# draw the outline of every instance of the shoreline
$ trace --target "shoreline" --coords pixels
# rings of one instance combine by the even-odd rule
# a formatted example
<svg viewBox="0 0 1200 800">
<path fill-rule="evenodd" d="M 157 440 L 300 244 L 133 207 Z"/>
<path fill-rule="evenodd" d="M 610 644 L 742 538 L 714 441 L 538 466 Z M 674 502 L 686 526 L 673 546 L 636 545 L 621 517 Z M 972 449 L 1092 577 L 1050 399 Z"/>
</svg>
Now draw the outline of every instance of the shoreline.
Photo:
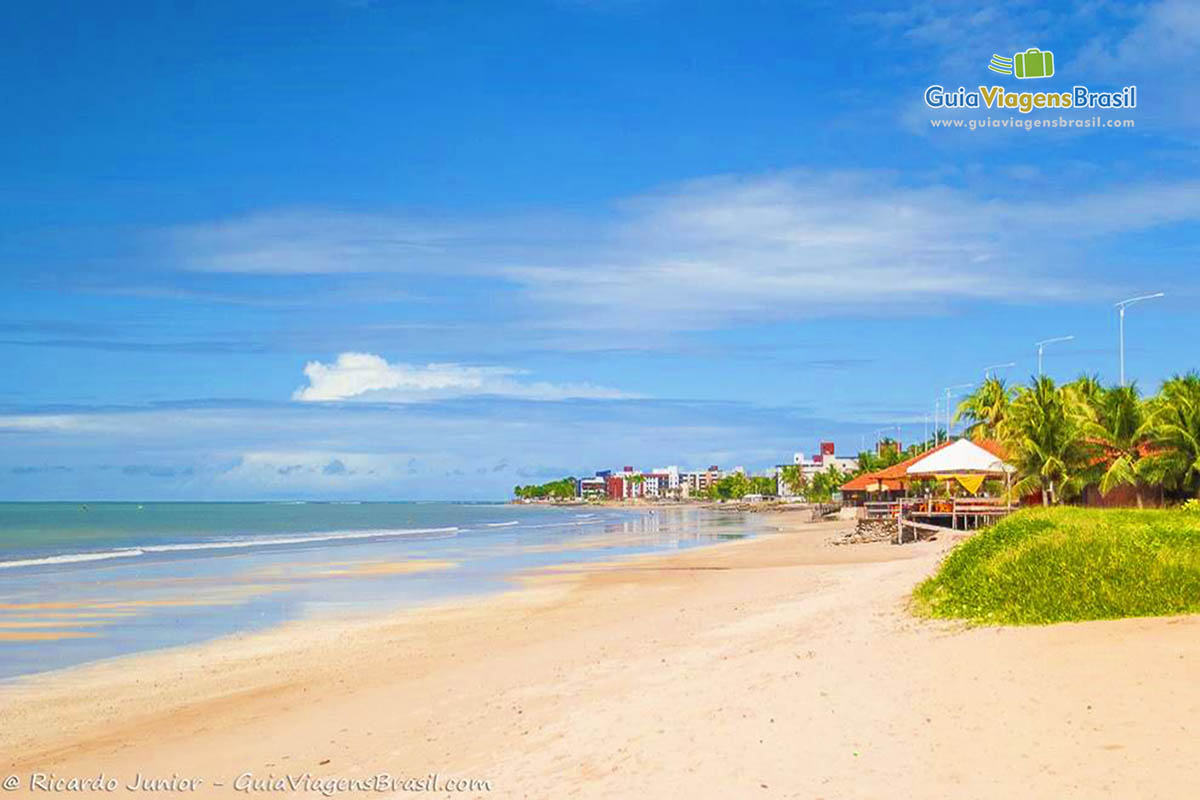
<svg viewBox="0 0 1200 800">
<path fill-rule="evenodd" d="M 26 561 L 0 561 L 6 592 L 0 607 L 0 680 L 84 664 L 125 654 L 206 641 L 251 630 L 264 630 L 296 618 L 367 614 L 508 589 L 510 576 L 532 566 L 559 561 L 606 559 L 625 552 L 671 551 L 756 527 L 747 517 L 709 514 L 700 510 L 594 509 L 589 513 L 571 509 L 490 508 L 466 513 L 445 504 L 429 504 L 415 518 L 373 505 L 357 506 L 349 512 L 323 510 L 314 518 L 306 512 L 255 512 L 240 533 L 235 520 L 244 506 L 222 513 L 206 528 L 183 534 L 176 519 L 167 518 L 165 532 L 145 534 L 164 513 L 160 507 L 151 509 L 155 522 L 146 524 L 140 511 L 127 506 L 96 527 L 97 535 L 43 546 L 50 555 Z M 121 524 L 134 532 L 121 538 Z M 197 507 L 190 513 L 200 516 L 209 510 Z"/>
<path fill-rule="evenodd" d="M 908 593 L 936 564 L 950 543 L 827 545 L 848 523 L 802 523 L 792 515 L 779 515 L 780 531 L 678 552 L 534 570 L 512 591 L 346 623 L 289 623 L 278 629 L 31 676 L 0 693 L 1 739 L 8 773 L 107 774 L 131 781 L 135 774 L 205 779 L 205 797 L 245 796 L 210 784 L 244 772 L 352 777 L 383 771 L 417 777 L 429 773 L 491 780 L 491 793 L 453 796 L 818 796 L 1011 797 L 1019 773 L 1024 796 L 1041 797 L 1109 793 L 1162 798 L 1186 792 L 1194 776 L 1190 722 L 1198 709 L 1192 680 L 1200 658 L 1200 617 L 1147 619 L 1015 629 L 980 628 L 914 619 L 906 611 Z"/>
</svg>

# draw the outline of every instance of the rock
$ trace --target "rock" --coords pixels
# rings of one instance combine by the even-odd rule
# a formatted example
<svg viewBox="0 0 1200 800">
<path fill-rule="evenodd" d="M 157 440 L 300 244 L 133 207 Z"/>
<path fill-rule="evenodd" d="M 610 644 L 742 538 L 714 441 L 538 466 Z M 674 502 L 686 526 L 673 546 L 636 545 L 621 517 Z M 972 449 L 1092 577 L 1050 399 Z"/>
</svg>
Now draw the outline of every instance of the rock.
<svg viewBox="0 0 1200 800">
<path fill-rule="evenodd" d="M 889 541 L 895 541 L 897 534 L 897 520 L 890 518 L 877 518 L 873 519 L 861 518 L 856 522 L 855 529 L 833 540 L 832 543 L 837 545 Z"/>
</svg>

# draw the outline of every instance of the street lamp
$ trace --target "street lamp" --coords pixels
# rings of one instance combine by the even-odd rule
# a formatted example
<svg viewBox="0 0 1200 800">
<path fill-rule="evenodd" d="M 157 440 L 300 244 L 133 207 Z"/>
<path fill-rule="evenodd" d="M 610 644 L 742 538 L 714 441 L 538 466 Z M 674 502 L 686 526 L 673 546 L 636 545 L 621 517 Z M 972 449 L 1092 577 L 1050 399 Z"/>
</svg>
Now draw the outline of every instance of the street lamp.
<svg viewBox="0 0 1200 800">
<path fill-rule="evenodd" d="M 1120 386 L 1126 386 L 1125 371 L 1124 334 L 1125 311 L 1127 306 L 1146 300 L 1164 297 L 1165 293 L 1160 292 L 1152 294 L 1134 297 L 1119 302 L 1114 306 L 1119 309 L 1120 331 Z"/>
<path fill-rule="evenodd" d="M 1043 352 L 1046 345 L 1061 342 L 1074 340 L 1075 336 L 1071 335 L 1070 336 L 1058 337 L 1041 341 L 1036 343 L 1038 356 L 1038 376 L 1041 377 L 1043 373 Z"/>
<path fill-rule="evenodd" d="M 990 373 L 993 371 L 998 369 L 1011 368 L 1016 366 L 1016 362 L 1009 362 L 1001 364 L 996 364 L 989 366 L 984 369 L 984 375 L 985 381 L 991 377 Z"/>
<path fill-rule="evenodd" d="M 957 389 L 968 388 L 974 385 L 973 383 L 965 383 L 947 387 L 945 390 L 946 403 L 947 441 L 952 438 L 952 421 L 950 401 L 952 391 Z"/>
<path fill-rule="evenodd" d="M 938 428 L 938 422 L 940 417 L 941 399 L 942 398 L 938 397 L 935 400 L 935 411 L 933 416 L 934 440 L 934 446 L 937 446 L 940 442 L 940 434 Z"/>
</svg>

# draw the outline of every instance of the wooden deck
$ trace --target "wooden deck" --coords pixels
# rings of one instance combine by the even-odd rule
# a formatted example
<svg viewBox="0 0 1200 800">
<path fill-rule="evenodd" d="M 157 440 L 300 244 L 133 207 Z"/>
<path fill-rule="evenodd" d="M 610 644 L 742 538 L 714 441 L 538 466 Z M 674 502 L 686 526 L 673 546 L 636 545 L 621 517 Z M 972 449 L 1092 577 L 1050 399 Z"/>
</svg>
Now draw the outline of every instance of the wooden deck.
<svg viewBox="0 0 1200 800">
<path fill-rule="evenodd" d="M 911 533 L 914 541 L 920 538 L 921 532 L 932 533 L 973 530 L 991 525 L 1016 510 L 1013 506 L 998 499 L 986 498 L 956 498 L 944 499 L 922 498 L 903 498 L 892 501 L 865 503 L 864 507 L 867 517 L 874 519 L 895 519 L 897 523 L 897 544 L 906 541 L 906 533 Z"/>
</svg>

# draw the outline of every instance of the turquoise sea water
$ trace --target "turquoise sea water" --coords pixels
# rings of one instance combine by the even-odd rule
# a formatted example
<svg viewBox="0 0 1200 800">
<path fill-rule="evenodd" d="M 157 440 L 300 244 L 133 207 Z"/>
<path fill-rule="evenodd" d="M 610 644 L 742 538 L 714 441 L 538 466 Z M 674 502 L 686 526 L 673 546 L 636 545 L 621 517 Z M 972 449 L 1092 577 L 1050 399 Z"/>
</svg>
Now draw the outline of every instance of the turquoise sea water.
<svg viewBox="0 0 1200 800">
<path fill-rule="evenodd" d="M 514 573 L 543 566 L 695 546 L 752 532 L 754 518 L 689 509 L 638 510 L 441 503 L 0 503 L 0 679 L 153 648 L 197 642 L 231 633 L 259 629 L 303 616 L 356 614 L 507 588 Z"/>
</svg>

